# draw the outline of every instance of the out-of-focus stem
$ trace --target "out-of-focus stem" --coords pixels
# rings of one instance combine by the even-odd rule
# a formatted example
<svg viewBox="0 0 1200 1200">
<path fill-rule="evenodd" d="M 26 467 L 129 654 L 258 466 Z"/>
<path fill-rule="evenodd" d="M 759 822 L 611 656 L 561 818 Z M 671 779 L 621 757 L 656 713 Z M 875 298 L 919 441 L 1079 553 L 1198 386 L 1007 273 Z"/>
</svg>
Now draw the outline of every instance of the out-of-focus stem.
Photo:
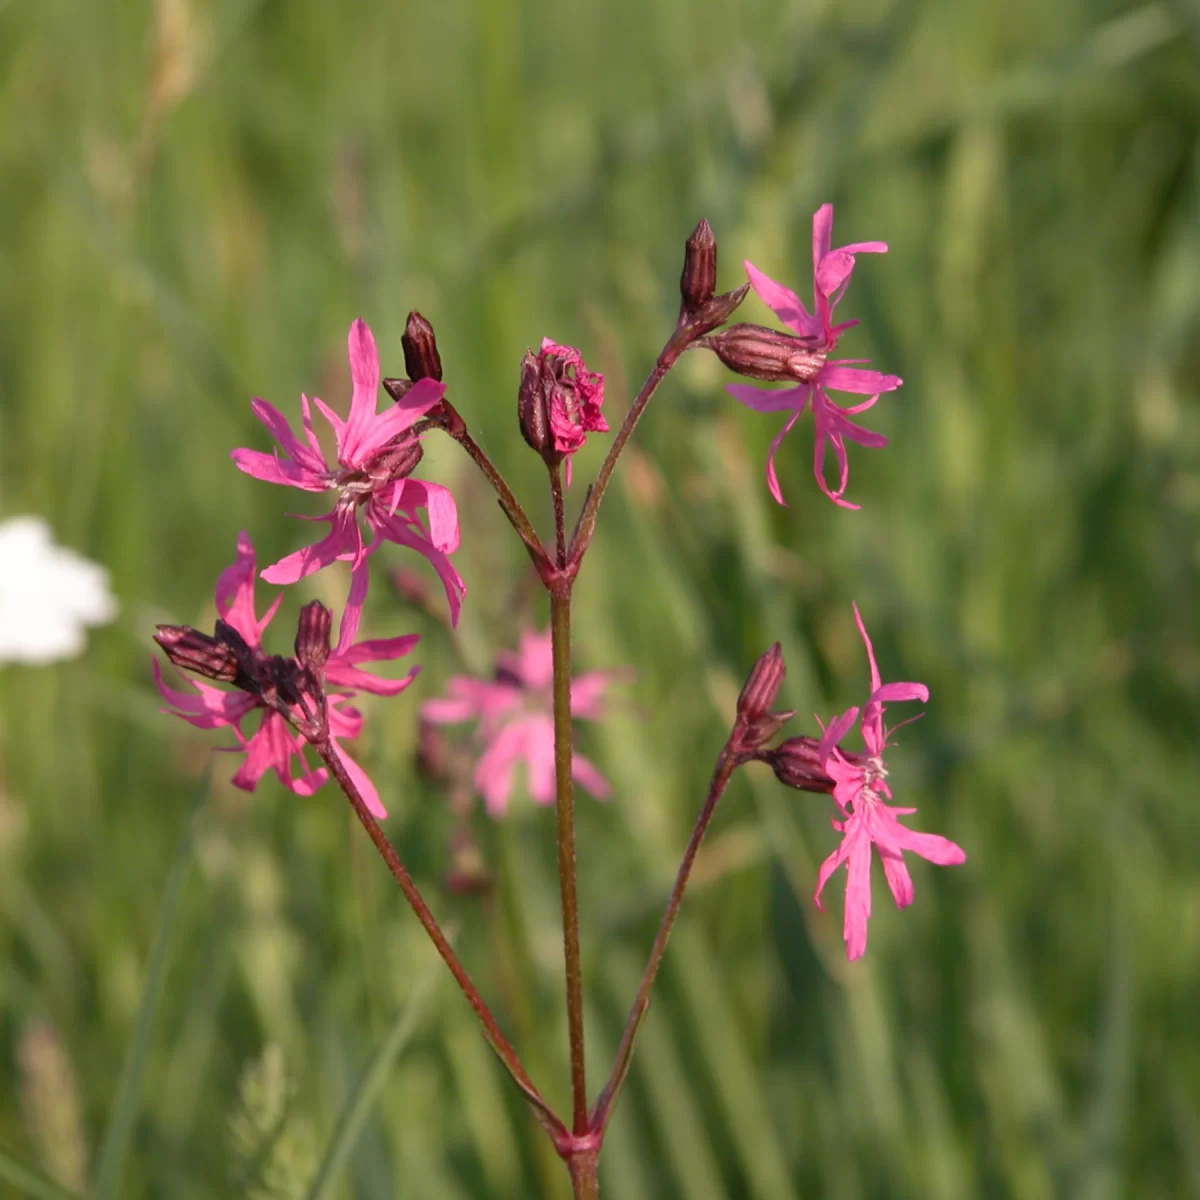
<svg viewBox="0 0 1200 1200">
<path fill-rule="evenodd" d="M 562 909 L 566 993 L 573 1104 L 573 1130 L 576 1135 L 583 1135 L 589 1128 L 584 1055 L 582 978 L 578 922 L 572 768 L 572 737 L 570 687 L 571 594 L 569 581 L 559 580 L 550 590 L 553 672 L 558 866 Z"/>
<path fill-rule="evenodd" d="M 593 1134 L 601 1139 L 631 1063 L 635 1039 L 650 1002 L 651 992 L 698 852 L 719 801 L 734 771 L 745 758 L 732 752 L 727 743 L 717 760 L 706 799 L 696 822 L 681 863 L 624 1030 L 612 1072 L 595 1106 L 590 1125 Z"/>
<path fill-rule="evenodd" d="M 542 1097 L 525 1070 L 517 1054 L 500 1029 L 493 1015 L 436 920 L 433 914 L 347 772 L 328 736 L 311 741 L 313 747 L 343 791 L 375 847 L 402 891 L 418 920 L 443 959 L 483 1026 L 485 1037 L 519 1088 L 532 1105 L 542 1124 L 557 1142 L 567 1134 L 561 1121 Z"/>
</svg>

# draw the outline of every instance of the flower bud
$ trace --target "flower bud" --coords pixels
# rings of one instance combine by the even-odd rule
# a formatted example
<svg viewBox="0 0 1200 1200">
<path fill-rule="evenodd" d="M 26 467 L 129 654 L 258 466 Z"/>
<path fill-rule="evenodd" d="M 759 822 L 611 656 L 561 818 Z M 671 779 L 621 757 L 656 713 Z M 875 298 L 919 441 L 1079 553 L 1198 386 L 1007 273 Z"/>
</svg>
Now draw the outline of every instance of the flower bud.
<svg viewBox="0 0 1200 1200">
<path fill-rule="evenodd" d="M 440 382 L 443 377 L 442 364 L 437 348 L 433 327 L 420 313 L 413 311 L 408 316 L 405 331 L 401 338 L 405 361 L 405 367 L 410 380 L 415 382 L 426 377 Z"/>
<path fill-rule="evenodd" d="M 417 468 L 423 456 L 423 449 L 418 439 L 406 433 L 396 441 L 385 446 L 363 463 L 360 471 L 364 491 L 373 490 L 384 485 L 407 477 Z M 353 479 L 345 477 L 343 486 L 352 489 L 355 485 Z"/>
<path fill-rule="evenodd" d="M 600 410 L 603 400 L 603 375 L 588 370 L 578 350 L 544 339 L 537 356 L 528 351 L 522 361 L 518 405 L 518 420 L 524 440 L 552 467 L 584 446 L 588 432 L 608 432 L 608 426 Z"/>
<path fill-rule="evenodd" d="M 310 671 L 318 671 L 324 667 L 330 652 L 330 637 L 332 625 L 332 612 L 318 601 L 313 601 L 303 607 L 300 613 L 295 642 L 295 655 L 300 664 Z"/>
<path fill-rule="evenodd" d="M 710 225 L 706 220 L 701 220 L 685 244 L 685 257 L 680 284 L 681 302 L 680 321 L 685 319 L 714 297 L 717 273 L 717 243 Z"/>
<path fill-rule="evenodd" d="M 810 383 L 816 379 L 826 360 L 826 350 L 814 348 L 811 340 L 765 327 L 739 323 L 704 339 L 703 344 L 715 352 L 725 365 L 740 375 L 768 381 L 784 381 Z"/>
<path fill-rule="evenodd" d="M 399 403 L 415 384 L 413 380 L 402 378 L 383 378 L 382 385 L 395 402 Z"/>
<path fill-rule="evenodd" d="M 824 794 L 833 793 L 835 781 L 822 769 L 819 750 L 820 744 L 816 739 L 804 735 L 786 740 L 763 758 L 771 765 L 778 780 L 787 786 L 800 790 Z"/>
<path fill-rule="evenodd" d="M 545 457 L 547 450 L 551 448 L 549 421 L 549 402 L 538 359 L 528 350 L 521 362 L 521 376 L 518 399 L 518 416 L 521 433 L 528 445 L 536 452 Z"/>
<path fill-rule="evenodd" d="M 785 677 L 786 669 L 779 644 L 775 643 L 756 663 L 746 681 L 738 698 L 736 722 L 730 742 L 741 752 L 758 750 L 777 733 L 784 723 L 794 715 L 794 710 L 771 712 Z"/>
<path fill-rule="evenodd" d="M 187 626 L 159 625 L 153 639 L 162 647 L 168 658 L 176 667 L 216 681 L 232 683 L 238 679 L 241 665 L 237 649 L 223 641 Z"/>
</svg>

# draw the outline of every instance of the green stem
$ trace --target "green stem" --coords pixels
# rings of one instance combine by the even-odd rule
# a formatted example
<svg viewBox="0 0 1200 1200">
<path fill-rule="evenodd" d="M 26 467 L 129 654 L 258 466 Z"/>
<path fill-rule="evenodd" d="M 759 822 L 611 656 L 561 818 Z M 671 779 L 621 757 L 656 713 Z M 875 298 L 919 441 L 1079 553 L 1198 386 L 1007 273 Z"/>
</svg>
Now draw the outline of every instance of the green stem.
<svg viewBox="0 0 1200 1200">
<path fill-rule="evenodd" d="M 578 920 L 574 816 L 573 812 L 570 637 L 571 629 L 571 594 L 569 581 L 561 580 L 555 583 L 550 593 L 553 669 L 558 865 L 562 908 L 566 993 L 573 1103 L 573 1130 L 576 1135 L 584 1134 L 588 1127 L 584 1049 L 582 980 Z"/>
</svg>

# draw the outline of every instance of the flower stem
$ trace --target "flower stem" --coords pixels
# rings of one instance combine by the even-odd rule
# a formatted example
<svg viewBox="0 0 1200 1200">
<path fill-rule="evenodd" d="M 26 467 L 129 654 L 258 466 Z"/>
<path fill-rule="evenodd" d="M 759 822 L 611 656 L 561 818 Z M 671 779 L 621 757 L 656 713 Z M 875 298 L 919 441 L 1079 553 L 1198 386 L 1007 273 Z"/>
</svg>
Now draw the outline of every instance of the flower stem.
<svg viewBox="0 0 1200 1200">
<path fill-rule="evenodd" d="M 624 1030 L 612 1072 L 595 1106 L 590 1125 L 594 1135 L 602 1137 L 631 1063 L 635 1039 L 650 1003 L 651 992 L 698 852 L 717 805 L 735 770 L 744 760 L 741 756 L 734 754 L 727 743 L 716 761 L 707 796 L 695 825 L 681 863 Z"/>
<path fill-rule="evenodd" d="M 569 1158 L 567 1164 L 570 1172 L 575 1200 L 598 1200 L 599 1192 L 597 1171 L 599 1148 Z"/>
<path fill-rule="evenodd" d="M 418 920 L 443 959 L 483 1026 L 485 1038 L 534 1109 L 541 1123 L 556 1141 L 568 1135 L 561 1121 L 541 1096 L 525 1070 L 517 1054 L 500 1029 L 494 1017 L 439 925 L 425 900 L 378 823 L 370 812 L 331 741 L 327 735 L 310 742 L 343 791 L 375 847 L 402 891 Z"/>
<path fill-rule="evenodd" d="M 438 420 L 439 426 L 465 450 L 496 492 L 501 508 L 537 562 L 539 554 L 543 560 L 549 558 L 530 520 L 504 479 L 487 455 L 471 436 L 461 417 L 448 402 L 443 401 L 445 416 Z"/>
<path fill-rule="evenodd" d="M 693 327 L 681 326 L 674 333 L 662 350 L 615 436 L 594 483 L 590 488 L 572 538 L 569 551 L 569 560 L 577 567 L 591 539 L 598 509 L 618 459 L 659 384 L 680 356 L 697 337 L 698 333 Z"/>
<path fill-rule="evenodd" d="M 565 567 L 567 547 L 566 547 L 564 501 L 561 474 L 561 464 L 554 464 L 549 470 L 555 523 L 556 539 L 556 558 L 555 565 L 560 568 Z"/>
<path fill-rule="evenodd" d="M 572 770 L 572 739 L 570 685 L 571 584 L 566 580 L 558 580 L 550 590 L 553 669 L 558 867 L 560 882 L 573 1107 L 573 1130 L 576 1135 L 583 1135 L 588 1129 L 587 1096 L 585 1074 L 582 984 L 578 916 Z"/>
</svg>

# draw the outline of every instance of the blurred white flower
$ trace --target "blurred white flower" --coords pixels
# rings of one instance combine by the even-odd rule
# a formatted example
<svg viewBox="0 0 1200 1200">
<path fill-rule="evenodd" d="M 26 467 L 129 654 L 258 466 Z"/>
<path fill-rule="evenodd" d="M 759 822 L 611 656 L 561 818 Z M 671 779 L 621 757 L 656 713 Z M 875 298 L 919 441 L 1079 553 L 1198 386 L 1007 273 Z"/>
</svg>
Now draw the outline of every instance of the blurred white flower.
<svg viewBox="0 0 1200 1200">
<path fill-rule="evenodd" d="M 70 550 L 54 545 L 49 525 L 40 517 L 28 515 L 0 522 L 0 663 L 12 661 L 37 664 L 78 656 L 85 647 L 84 628 L 112 621 L 119 608 L 109 589 L 109 571 Z"/>
</svg>

